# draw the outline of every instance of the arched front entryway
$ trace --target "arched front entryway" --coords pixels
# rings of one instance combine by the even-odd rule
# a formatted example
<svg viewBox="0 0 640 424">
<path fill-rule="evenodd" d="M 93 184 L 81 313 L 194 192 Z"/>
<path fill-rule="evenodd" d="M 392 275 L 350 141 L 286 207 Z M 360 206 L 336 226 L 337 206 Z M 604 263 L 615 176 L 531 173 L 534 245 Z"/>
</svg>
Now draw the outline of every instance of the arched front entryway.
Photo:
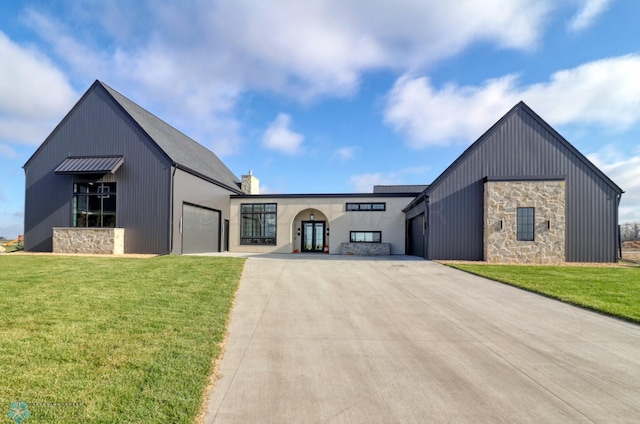
<svg viewBox="0 0 640 424">
<path fill-rule="evenodd" d="M 301 252 L 316 253 L 325 252 L 329 244 L 328 240 L 329 234 L 328 220 L 325 214 L 317 209 L 309 208 L 298 213 L 292 223 L 292 233 L 294 237 L 293 243 L 294 251 Z"/>
</svg>

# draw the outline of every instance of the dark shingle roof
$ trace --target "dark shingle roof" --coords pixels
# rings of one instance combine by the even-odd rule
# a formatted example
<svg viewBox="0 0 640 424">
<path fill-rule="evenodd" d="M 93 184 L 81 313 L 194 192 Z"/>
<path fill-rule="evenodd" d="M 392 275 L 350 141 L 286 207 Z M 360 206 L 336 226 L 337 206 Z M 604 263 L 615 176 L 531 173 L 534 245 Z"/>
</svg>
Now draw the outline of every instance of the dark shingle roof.
<svg viewBox="0 0 640 424">
<path fill-rule="evenodd" d="M 240 193 L 239 186 L 240 181 L 214 153 L 119 93 L 115 90 L 100 81 L 97 81 L 148 135 L 169 158 L 180 167 L 214 181 Z"/>
<path fill-rule="evenodd" d="M 422 192 L 429 186 L 425 184 L 426 185 L 373 185 L 373 193 L 415 193 L 417 194 Z"/>
</svg>

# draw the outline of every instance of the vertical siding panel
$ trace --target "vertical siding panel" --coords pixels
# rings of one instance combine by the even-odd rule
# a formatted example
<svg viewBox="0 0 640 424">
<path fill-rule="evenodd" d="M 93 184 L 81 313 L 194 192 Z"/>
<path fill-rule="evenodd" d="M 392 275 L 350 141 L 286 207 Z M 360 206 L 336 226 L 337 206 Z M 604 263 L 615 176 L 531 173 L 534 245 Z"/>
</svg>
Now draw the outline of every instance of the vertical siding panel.
<svg viewBox="0 0 640 424">
<path fill-rule="evenodd" d="M 464 154 L 464 159 L 447 170 L 447 175 L 429 189 L 430 219 L 428 254 L 430 259 L 447 259 L 480 260 L 483 256 L 483 214 L 482 179 L 487 176 L 502 177 L 564 176 L 566 187 L 566 233 L 565 252 L 567 261 L 586 262 L 616 261 L 615 244 L 617 231 L 616 212 L 617 204 L 616 191 L 568 148 L 552 133 L 524 108 L 517 108 L 498 126 L 493 128 L 483 139 Z"/>
<path fill-rule="evenodd" d="M 94 85 L 78 103 L 25 166 L 26 178 L 25 235 L 26 249 L 34 251 L 52 251 L 52 227 L 72 225 L 72 177 L 55 175 L 53 171 L 67 156 L 124 155 L 124 163 L 114 176 L 117 183 L 117 227 L 125 227 L 125 252 L 150 253 L 162 253 L 168 251 L 170 168 L 170 162 L 149 138 L 99 85 Z"/>
</svg>

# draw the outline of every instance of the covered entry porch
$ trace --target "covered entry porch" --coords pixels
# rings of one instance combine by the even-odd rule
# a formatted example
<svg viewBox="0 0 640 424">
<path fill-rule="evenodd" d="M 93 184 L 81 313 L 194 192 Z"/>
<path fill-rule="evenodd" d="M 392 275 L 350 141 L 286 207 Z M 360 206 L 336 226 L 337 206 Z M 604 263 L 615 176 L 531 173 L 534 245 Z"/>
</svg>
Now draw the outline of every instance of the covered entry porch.
<svg viewBox="0 0 640 424">
<path fill-rule="evenodd" d="M 360 255 L 363 247 L 369 247 L 370 254 L 384 254 L 378 253 L 384 244 L 389 254 L 405 254 L 405 229 L 403 209 L 416 194 L 394 193 L 369 193 L 362 194 L 242 195 L 231 195 L 230 213 L 229 250 L 233 252 L 260 253 L 319 253 Z M 343 252 L 343 245 L 355 245 L 358 249 Z"/>
</svg>

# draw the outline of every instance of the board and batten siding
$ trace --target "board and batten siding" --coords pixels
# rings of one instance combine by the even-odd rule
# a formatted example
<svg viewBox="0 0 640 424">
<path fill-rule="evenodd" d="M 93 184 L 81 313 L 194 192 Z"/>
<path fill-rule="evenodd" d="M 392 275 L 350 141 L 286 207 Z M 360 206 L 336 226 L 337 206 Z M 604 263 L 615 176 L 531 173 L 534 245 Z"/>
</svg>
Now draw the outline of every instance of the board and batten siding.
<svg viewBox="0 0 640 424">
<path fill-rule="evenodd" d="M 117 227 L 125 229 L 125 253 L 164 253 L 169 250 L 171 161 L 109 95 L 100 85 L 87 92 L 54 130 L 24 166 L 26 179 L 25 216 L 25 249 L 29 251 L 52 251 L 52 227 L 68 227 L 72 225 L 73 180 L 83 180 L 87 177 L 68 175 L 54 175 L 54 169 L 68 156 L 124 155 L 124 162 L 114 175 L 106 174 L 104 181 L 117 181 L 117 204 L 116 219 Z"/>
<path fill-rule="evenodd" d="M 538 177 L 560 176 L 566 180 L 566 262 L 615 262 L 617 258 L 617 215 L 620 191 L 614 184 L 606 180 L 576 151 L 526 106 L 517 106 L 486 133 L 459 158 L 427 189 L 428 199 L 428 243 L 427 250 L 429 259 L 483 260 L 483 181 L 484 177 L 534 179 Z"/>
</svg>

